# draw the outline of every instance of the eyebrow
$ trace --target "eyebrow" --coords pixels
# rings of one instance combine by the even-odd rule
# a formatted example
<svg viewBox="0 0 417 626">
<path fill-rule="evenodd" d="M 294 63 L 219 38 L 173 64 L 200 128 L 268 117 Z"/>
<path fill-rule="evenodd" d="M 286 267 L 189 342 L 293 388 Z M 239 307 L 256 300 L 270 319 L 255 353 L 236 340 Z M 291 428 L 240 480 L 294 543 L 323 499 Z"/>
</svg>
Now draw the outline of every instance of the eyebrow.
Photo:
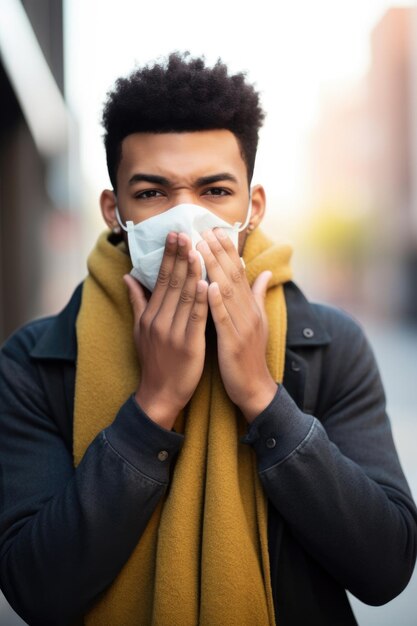
<svg viewBox="0 0 417 626">
<path fill-rule="evenodd" d="M 139 182 L 148 182 L 161 185 L 162 186 L 170 186 L 171 182 L 167 178 L 157 175 L 141 173 L 137 173 L 132 175 L 129 179 L 128 184 L 132 185 Z"/>
<path fill-rule="evenodd" d="M 228 181 L 233 182 L 237 184 L 238 182 L 237 178 L 233 175 L 226 172 L 217 174 L 198 178 L 196 182 L 197 186 L 202 186 L 219 182 L 224 181 Z"/>
<path fill-rule="evenodd" d="M 173 185 L 172 181 L 165 177 L 157 175 L 144 173 L 135 173 L 129 178 L 128 184 L 132 185 L 139 182 L 148 182 L 166 187 L 174 186 Z M 197 179 L 195 185 L 198 187 L 223 181 L 229 181 L 238 184 L 237 178 L 233 175 L 227 172 L 223 172 L 217 174 L 201 177 Z"/>
</svg>

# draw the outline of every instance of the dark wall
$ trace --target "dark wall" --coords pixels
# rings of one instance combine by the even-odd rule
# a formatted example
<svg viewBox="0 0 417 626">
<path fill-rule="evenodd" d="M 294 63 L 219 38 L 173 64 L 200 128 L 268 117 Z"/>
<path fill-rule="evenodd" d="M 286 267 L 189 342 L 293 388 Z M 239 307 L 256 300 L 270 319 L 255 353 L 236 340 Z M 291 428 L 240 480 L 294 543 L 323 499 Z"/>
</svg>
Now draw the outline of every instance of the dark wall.
<svg viewBox="0 0 417 626">
<path fill-rule="evenodd" d="M 45 188 L 45 164 L 35 145 L 0 57 L 0 265 L 0 343 L 4 340 L 13 330 L 35 315 L 39 309 L 42 278 L 43 223 L 48 212 L 53 210 Z M 59 87 L 63 88 L 63 34 L 61 1 L 30 0 L 24 4 L 38 40 Z"/>
<path fill-rule="evenodd" d="M 22 0 L 22 3 L 28 16 L 45 58 L 48 63 L 56 82 L 62 93 L 64 93 L 64 60 L 63 37 L 63 4 L 61 0 Z"/>
</svg>

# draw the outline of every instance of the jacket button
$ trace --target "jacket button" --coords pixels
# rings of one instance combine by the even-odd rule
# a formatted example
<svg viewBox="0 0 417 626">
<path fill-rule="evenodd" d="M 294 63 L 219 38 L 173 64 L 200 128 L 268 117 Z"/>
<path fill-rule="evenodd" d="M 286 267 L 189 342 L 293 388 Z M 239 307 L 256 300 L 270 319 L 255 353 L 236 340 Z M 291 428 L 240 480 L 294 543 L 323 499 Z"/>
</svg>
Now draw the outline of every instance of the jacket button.
<svg viewBox="0 0 417 626">
<path fill-rule="evenodd" d="M 291 370 L 295 372 L 299 372 L 301 369 L 300 365 L 297 362 L 293 360 L 291 363 Z"/>
<path fill-rule="evenodd" d="M 314 337 L 314 331 L 310 328 L 304 328 L 302 332 L 304 337 L 309 339 L 313 337 Z"/>
<path fill-rule="evenodd" d="M 158 453 L 158 459 L 161 461 L 165 461 L 168 457 L 169 455 L 167 451 L 165 450 L 163 450 Z"/>
<path fill-rule="evenodd" d="M 266 444 L 267 448 L 271 449 L 275 447 L 276 445 L 276 439 L 271 437 L 266 440 Z"/>
</svg>

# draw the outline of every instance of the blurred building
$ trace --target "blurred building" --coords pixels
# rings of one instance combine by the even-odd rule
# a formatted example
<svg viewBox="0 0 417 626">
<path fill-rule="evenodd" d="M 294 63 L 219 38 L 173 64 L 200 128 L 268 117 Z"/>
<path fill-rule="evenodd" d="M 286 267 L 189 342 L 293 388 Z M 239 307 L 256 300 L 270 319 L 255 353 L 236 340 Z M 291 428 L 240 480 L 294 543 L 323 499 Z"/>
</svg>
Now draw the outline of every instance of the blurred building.
<svg viewBox="0 0 417 626">
<path fill-rule="evenodd" d="M 333 235 L 337 244 L 348 252 L 343 258 L 344 276 L 337 270 L 334 255 L 327 258 L 330 295 L 340 304 L 358 304 L 362 299 L 363 307 L 386 317 L 399 316 L 417 322 L 417 8 L 391 8 L 381 19 L 371 34 L 371 63 L 369 72 L 358 84 L 326 95 L 311 144 L 311 164 L 312 202 L 316 215 L 322 212 L 324 220 L 329 212 L 344 214 L 356 227 L 347 229 L 344 239 L 331 232 L 325 241 L 319 237 L 318 247 L 327 248 Z"/>
<path fill-rule="evenodd" d="M 384 238 L 397 267 L 398 294 L 401 301 L 401 313 L 417 323 L 417 44 L 417 8 L 393 8 L 386 13 L 374 29 L 371 39 L 372 65 L 369 77 L 371 129 L 376 143 L 371 166 L 371 179 L 374 203 L 378 208 L 382 222 Z"/>
<path fill-rule="evenodd" d="M 340 206 L 368 206 L 371 199 L 370 162 L 371 154 L 369 127 L 370 122 L 368 81 L 364 80 L 351 88 L 347 94 L 342 87 L 323 94 L 318 123 L 312 135 L 312 148 L 311 171 L 312 197 L 315 204 L 319 206 L 333 205 Z"/>
<path fill-rule="evenodd" d="M 63 8 L 62 0 L 0 0 L 0 256 L 0 342 L 14 329 L 25 321 L 45 311 L 50 289 L 63 252 L 72 245 L 77 228 L 70 193 L 77 172 L 72 168 L 70 157 L 76 135 L 64 100 L 64 63 Z M 71 271 L 71 254 L 67 259 L 67 271 Z"/>
</svg>

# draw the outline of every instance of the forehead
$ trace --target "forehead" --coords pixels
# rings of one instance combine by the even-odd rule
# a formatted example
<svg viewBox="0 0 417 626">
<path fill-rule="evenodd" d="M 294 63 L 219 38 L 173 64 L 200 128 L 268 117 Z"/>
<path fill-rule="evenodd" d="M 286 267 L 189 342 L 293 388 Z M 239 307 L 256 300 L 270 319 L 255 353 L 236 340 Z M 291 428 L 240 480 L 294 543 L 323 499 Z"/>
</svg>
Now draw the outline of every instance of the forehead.
<svg viewBox="0 0 417 626">
<path fill-rule="evenodd" d="M 129 179 L 134 173 L 141 172 L 163 175 L 170 179 L 198 177 L 227 171 L 235 174 L 237 178 L 246 177 L 246 168 L 237 139 L 232 132 L 223 129 L 216 130 L 175 133 L 135 133 L 128 136 L 122 141 L 122 155 L 118 171 L 118 175 L 122 183 Z"/>
</svg>

